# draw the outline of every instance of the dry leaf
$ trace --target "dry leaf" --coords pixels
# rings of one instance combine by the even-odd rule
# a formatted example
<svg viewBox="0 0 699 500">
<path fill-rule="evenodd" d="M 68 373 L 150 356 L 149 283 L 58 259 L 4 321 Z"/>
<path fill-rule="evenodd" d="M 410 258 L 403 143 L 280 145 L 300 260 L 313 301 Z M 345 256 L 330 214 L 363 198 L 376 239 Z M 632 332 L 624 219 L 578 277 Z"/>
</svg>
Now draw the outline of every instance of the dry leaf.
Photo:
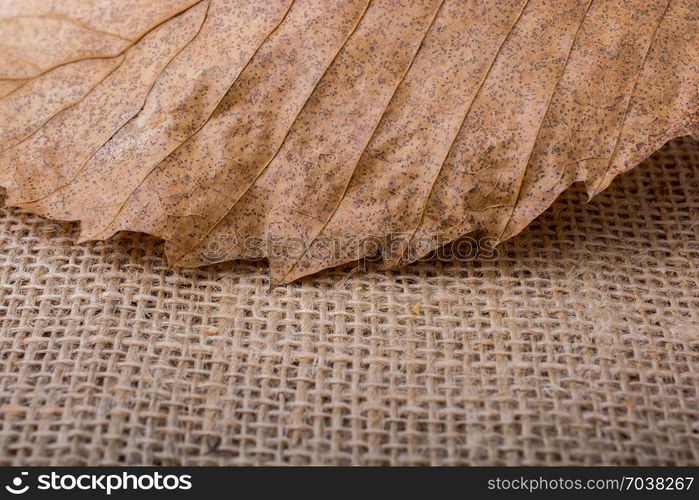
<svg viewBox="0 0 699 500">
<path fill-rule="evenodd" d="M 124 56 L 112 58 L 89 59 L 59 66 L 40 76 L 23 82 L 6 81 L 8 84 L 19 83 L 15 86 L 7 85 L 8 92 L 0 101 L 0 120 L 2 132 L 0 139 L 0 151 L 4 151 L 27 138 L 58 112 L 75 104 L 100 82 L 122 64 Z"/>
<path fill-rule="evenodd" d="M 139 112 L 156 79 L 173 59 L 199 31 L 205 16 L 207 5 L 202 2 L 159 26 L 129 48 L 115 70 L 107 72 L 83 97 L 50 118 L 43 126 L 0 154 L 0 161 L 12 179 L 13 188 L 9 191 L 8 202 L 12 204 L 27 200 L 38 200 L 30 207 L 42 214 L 41 203 L 57 190 L 72 189 L 79 179 L 83 166 L 113 134 Z M 9 125 L 3 132 L 3 138 L 17 136 L 13 127 L 17 122 L 8 121 Z M 43 98 L 56 88 L 48 85 L 35 95 Z M 4 98 L 3 102 L 13 102 L 22 89 Z M 36 116 L 22 113 L 23 117 Z M 40 77 L 31 83 L 41 81 Z"/>
<path fill-rule="evenodd" d="M 44 60 L 40 68 L 32 72 L 32 77 L 0 80 L 0 152 L 30 135 L 57 112 L 75 104 L 124 61 L 123 54 L 149 32 L 179 13 L 196 4 L 197 0 L 180 0 L 172 2 L 154 2 L 138 0 L 117 3 L 105 0 L 95 2 L 46 0 L 5 0 L 0 3 L 0 31 L 6 46 L 13 35 L 18 38 L 12 46 L 0 47 L 0 67 L 9 72 L 9 67 L 1 62 L 9 49 L 29 59 L 34 52 Z M 74 36 L 75 28 L 91 34 L 89 40 Z M 122 34 L 118 37 L 104 32 L 106 26 Z M 103 48 L 115 40 L 119 41 L 109 51 Z M 57 44 L 55 39 L 57 32 L 66 43 Z M 81 50 L 82 54 L 67 54 L 72 50 Z M 48 45 L 52 52 L 42 45 Z"/>
<path fill-rule="evenodd" d="M 24 84 L 24 80 L 0 80 L 0 99 Z"/>
<path fill-rule="evenodd" d="M 165 2 L 154 2 L 150 0 L 128 0 L 124 1 L 100 0 L 1 0 L 0 8 L 0 79 L 27 79 L 38 76 L 59 65 L 90 58 L 105 57 L 114 57 L 121 54 L 146 32 L 196 3 L 199 0 L 172 0 Z"/>
<path fill-rule="evenodd" d="M 291 0 L 280 0 L 257 5 L 246 0 L 213 0 L 203 2 L 155 30 L 132 48 L 135 61 L 124 63 L 125 77 L 117 76 L 118 92 L 110 82 L 97 88 L 75 108 L 59 114 L 55 120 L 19 147 L 14 147 L 8 163 L 15 165 L 15 182 L 19 189 L 10 192 L 10 203 L 21 204 L 38 213 L 57 219 L 78 219 L 83 221 L 83 238 L 95 238 L 101 234 L 100 225 L 119 213 L 124 202 L 141 182 L 143 175 L 204 124 L 234 80 L 269 34 L 280 23 L 288 9 Z M 34 183 L 29 181 L 47 168 L 46 144 L 70 143 L 70 147 L 63 146 L 59 155 L 48 158 L 50 173 Z M 196 13 L 196 30 L 183 31 L 181 27 L 169 24 L 188 20 L 191 13 Z M 182 44 L 166 44 L 159 36 L 162 30 L 162 37 L 182 37 Z M 152 53 L 153 49 L 176 49 L 170 56 L 162 57 Z M 133 93 L 134 81 L 138 81 L 142 95 Z M 83 119 L 94 109 L 98 111 L 90 120 Z M 75 139 L 55 136 L 67 132 Z M 44 137 L 46 128 L 51 128 L 51 138 Z M 83 129 L 81 134 L 75 134 L 76 127 Z"/>
<path fill-rule="evenodd" d="M 105 238 L 120 230 L 144 231 L 165 238 L 167 256 L 173 265 L 194 266 L 238 258 L 269 258 L 273 283 L 288 282 L 331 266 L 367 257 L 379 250 L 387 268 L 406 264 L 461 236 L 478 230 L 501 241 L 519 232 L 573 182 L 584 182 L 591 197 L 606 187 L 616 175 L 638 164 L 667 141 L 682 135 L 699 135 L 699 0 L 521 0 L 513 1 L 283 0 L 260 2 L 217 0 L 189 3 L 148 2 L 149 22 L 138 16 L 140 2 L 132 0 L 119 10 L 104 0 L 85 10 L 82 2 L 34 2 L 17 11 L 19 2 L 0 1 L 0 33 L 21 33 L 17 18 L 67 21 L 74 26 L 46 53 L 27 43 L 8 57 L 31 62 L 36 68 L 10 63 L 0 80 L 0 183 L 8 189 L 8 202 L 52 218 L 81 221 L 82 240 Z M 75 26 L 91 28 L 79 48 L 68 35 Z M 110 35 L 117 33 L 134 43 L 126 47 Z M 140 27 L 126 34 L 129 18 Z M 27 79 L 19 87 L 7 74 Z M 154 27 L 158 15 L 171 17 Z"/>
</svg>

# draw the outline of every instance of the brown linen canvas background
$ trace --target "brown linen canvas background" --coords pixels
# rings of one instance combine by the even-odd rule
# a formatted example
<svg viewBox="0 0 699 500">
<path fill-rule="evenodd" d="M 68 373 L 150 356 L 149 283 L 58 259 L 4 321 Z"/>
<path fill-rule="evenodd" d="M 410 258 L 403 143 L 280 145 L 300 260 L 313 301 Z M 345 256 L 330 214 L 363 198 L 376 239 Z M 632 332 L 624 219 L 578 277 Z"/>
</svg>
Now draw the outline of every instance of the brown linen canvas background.
<svg viewBox="0 0 699 500">
<path fill-rule="evenodd" d="M 640 167 L 622 177 L 587 206 L 582 188 L 571 189 L 526 231 L 500 248 L 502 256 L 494 262 L 422 262 L 396 272 L 334 270 L 270 292 L 264 264 L 231 263 L 198 270 L 167 269 L 157 240 L 130 234 L 105 242 L 77 246 L 75 226 L 47 221 L 21 210 L 3 209 L 0 222 L 0 464 L 147 464 L 152 465 L 305 464 L 699 464 L 699 145 L 687 139 L 672 143 Z"/>
</svg>

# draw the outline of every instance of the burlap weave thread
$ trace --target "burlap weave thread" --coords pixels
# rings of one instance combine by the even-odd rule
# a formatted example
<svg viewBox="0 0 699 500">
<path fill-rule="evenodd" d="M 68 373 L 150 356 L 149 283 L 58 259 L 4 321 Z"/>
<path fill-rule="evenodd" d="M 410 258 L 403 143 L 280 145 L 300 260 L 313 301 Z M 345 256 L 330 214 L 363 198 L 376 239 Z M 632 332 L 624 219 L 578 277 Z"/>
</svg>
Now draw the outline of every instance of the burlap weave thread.
<svg viewBox="0 0 699 500">
<path fill-rule="evenodd" d="M 496 262 L 421 262 L 397 272 L 334 270 L 270 292 L 264 264 L 231 263 L 197 270 L 177 270 L 166 267 L 157 240 L 130 234 L 104 242 L 77 245 L 75 226 L 51 222 L 17 209 L 2 209 L 0 224 L 0 463 L 17 465 L 116 464 L 175 465 L 294 464 L 699 464 L 699 145 L 686 138 L 670 144 L 587 205 L 582 188 L 573 188 L 521 235 L 503 245 Z"/>
</svg>

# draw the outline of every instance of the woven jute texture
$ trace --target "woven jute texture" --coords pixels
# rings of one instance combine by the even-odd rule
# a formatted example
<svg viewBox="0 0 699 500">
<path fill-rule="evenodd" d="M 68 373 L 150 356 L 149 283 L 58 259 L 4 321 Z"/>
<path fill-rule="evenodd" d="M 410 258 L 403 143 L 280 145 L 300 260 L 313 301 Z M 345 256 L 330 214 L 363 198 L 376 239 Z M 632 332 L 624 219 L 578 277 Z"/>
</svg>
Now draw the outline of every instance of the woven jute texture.
<svg viewBox="0 0 699 500">
<path fill-rule="evenodd" d="M 317 464 L 699 464 L 699 145 L 687 139 L 673 142 L 587 205 L 583 189 L 574 187 L 522 234 L 503 245 L 495 262 L 424 261 L 397 272 L 334 270 L 270 292 L 265 264 L 232 263 L 195 270 L 173 270 L 164 265 L 160 243 L 151 238 L 128 234 L 105 242 L 77 245 L 75 225 L 49 222 L 19 209 L 3 209 L 0 224 L 0 464 L 146 464 L 150 465 Z"/>
</svg>

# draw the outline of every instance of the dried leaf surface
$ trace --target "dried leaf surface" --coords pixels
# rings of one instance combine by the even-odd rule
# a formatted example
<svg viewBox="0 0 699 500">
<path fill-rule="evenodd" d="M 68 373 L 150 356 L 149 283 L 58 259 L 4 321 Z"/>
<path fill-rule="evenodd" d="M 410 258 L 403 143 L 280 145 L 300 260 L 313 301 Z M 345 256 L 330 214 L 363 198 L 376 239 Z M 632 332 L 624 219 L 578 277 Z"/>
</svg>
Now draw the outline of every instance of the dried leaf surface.
<svg viewBox="0 0 699 500">
<path fill-rule="evenodd" d="M 27 138 L 57 113 L 75 104 L 99 83 L 120 66 L 124 59 L 124 55 L 113 58 L 89 59 L 59 66 L 40 76 L 23 82 L 11 82 L 19 85 L 7 85 L 8 92 L 0 101 L 0 151 L 6 150 Z"/>
<path fill-rule="evenodd" d="M 126 55 L 122 54 L 113 57 L 100 57 L 84 59 L 57 65 L 36 77 L 14 80 L 0 80 L 0 153 L 27 139 L 40 127 L 59 112 L 77 104 L 97 85 L 101 83 L 123 64 Z M 133 17 L 137 4 L 133 2 L 125 2 L 120 9 L 132 9 L 126 12 L 112 6 L 108 9 L 105 1 L 100 9 L 98 5 L 86 12 L 87 2 L 70 2 L 52 3 L 43 1 L 32 8 L 42 16 L 52 16 L 62 19 L 70 15 L 84 23 L 90 20 L 107 24 L 111 21 L 115 27 L 145 38 L 150 32 L 149 24 L 161 33 L 160 41 L 165 51 L 176 50 L 176 39 L 169 40 L 161 34 L 166 30 L 159 25 L 181 12 L 185 6 L 198 4 L 193 1 L 180 1 L 148 8 L 144 13 L 145 24 L 132 19 L 132 25 L 127 30 L 125 21 Z M 24 12 L 33 2 L 8 2 L 3 4 L 10 16 L 3 19 L 29 19 L 32 11 Z M 130 43 L 126 50 L 129 54 L 128 63 L 133 63 L 135 50 Z M 162 54 L 156 55 L 150 64 L 156 65 L 164 63 L 156 59 Z M 3 170 L 2 174 L 7 178 L 10 168 Z M 140 26 L 145 32 L 134 31 Z M 134 43 L 144 45 L 140 39 Z M 73 137 L 79 129 L 72 130 Z M 172 24 L 166 29 L 173 30 Z"/>
<path fill-rule="evenodd" d="M 198 215 L 225 213 L 229 201 L 244 179 L 254 179 L 276 154 L 311 93 L 365 13 L 368 4 L 367 0 L 350 3 L 346 1 L 313 0 L 294 3 L 282 25 L 270 36 L 232 86 L 210 120 L 195 134 L 155 168 L 127 201 L 125 208 L 105 231 L 110 234 L 122 228 L 132 228 L 166 237 L 171 234 L 202 232 L 208 228 Z M 203 157 L 208 159 L 201 169 L 191 170 L 191 161 Z"/>
<path fill-rule="evenodd" d="M 25 79 L 37 76 L 61 64 L 96 57 L 114 57 L 122 53 L 145 33 L 170 18 L 195 4 L 199 0 L 173 0 L 166 2 L 154 2 L 150 0 L 130 0 L 117 2 L 108 0 L 87 1 L 83 0 L 5 0 L 0 3 L 0 79 Z"/>
<path fill-rule="evenodd" d="M 67 210 L 61 211 L 63 205 L 46 208 L 52 200 L 65 190 L 73 190 L 83 182 L 86 163 L 90 161 L 105 142 L 138 113 L 155 81 L 168 64 L 197 34 L 205 17 L 207 4 L 202 2 L 158 27 L 129 49 L 117 69 L 109 74 L 80 100 L 52 117 L 45 125 L 13 147 L 0 154 L 1 169 L 12 176 L 14 189 L 8 192 L 8 203 L 23 205 L 41 214 L 58 219 L 73 219 L 72 214 Z"/>
<path fill-rule="evenodd" d="M 322 269 L 380 253 L 387 267 L 402 266 L 465 234 L 478 231 L 501 241 L 515 235 L 574 182 L 584 182 L 591 197 L 606 187 L 616 175 L 636 165 L 670 139 L 699 132 L 699 0 L 518 0 L 510 2 L 450 0 L 307 0 L 263 2 L 212 0 L 196 4 L 114 55 L 61 65 L 21 84 L 0 80 L 0 151 L 0 183 L 9 189 L 9 202 L 53 218 L 82 221 L 82 239 L 105 238 L 120 230 L 144 231 L 165 238 L 167 256 L 174 265 L 196 266 L 231 259 L 268 257 L 273 283 L 289 282 Z M 70 2 L 59 15 L 110 34 L 139 3 L 133 0 L 116 14 L 97 1 L 92 12 Z M 16 2 L 0 2 L 0 22 L 19 16 Z M 151 21 L 139 24 L 143 33 L 166 8 L 151 6 Z M 33 16 L 45 7 L 30 1 L 20 15 Z M 71 42 L 57 44 L 56 53 L 69 54 Z M 69 69 L 81 63 L 95 68 L 90 73 Z M 56 63 L 47 55 L 42 67 Z"/>
<path fill-rule="evenodd" d="M 192 10 L 202 12 L 206 18 L 194 38 L 176 53 L 165 68 L 156 68 L 144 89 L 148 99 L 137 99 L 138 108 L 130 106 L 126 121 L 120 113 L 114 126 L 96 135 L 96 141 L 86 149 L 84 140 L 75 145 L 83 154 L 73 152 L 53 164 L 67 182 L 58 182 L 52 178 L 42 179 L 41 189 L 26 193 L 21 204 L 50 218 L 83 220 L 83 238 L 98 238 L 112 219 L 120 214 L 126 201 L 153 167 L 204 124 L 233 82 L 268 36 L 284 18 L 291 2 L 284 0 L 257 5 L 246 0 L 213 0 L 198 5 Z M 142 63 L 126 65 L 129 74 L 126 83 L 144 75 Z M 28 144 L 25 152 L 16 147 L 16 164 L 37 148 Z M 19 170 L 33 176 L 38 172 L 23 165 Z M 83 110 L 71 110 L 70 114 L 78 122 Z M 108 88 L 108 97 L 122 101 L 124 96 L 117 96 Z M 41 170 L 43 158 L 35 158 L 34 166 Z M 154 46 L 160 48 L 170 46 L 155 39 Z M 61 131 L 73 129 L 61 123 L 56 126 Z M 152 61 L 168 61 L 164 58 L 147 56 Z M 172 34 L 183 35 L 181 29 L 173 28 Z M 93 105 L 85 101 L 85 109 L 92 109 Z M 65 167 L 70 163 L 73 168 L 66 174 Z M 218 57 L 208 57 L 212 50 Z M 102 106 L 107 110 L 112 103 Z"/>
<path fill-rule="evenodd" d="M 20 80 L 0 80 L 0 99 L 10 93 L 24 84 L 24 81 Z"/>
</svg>

